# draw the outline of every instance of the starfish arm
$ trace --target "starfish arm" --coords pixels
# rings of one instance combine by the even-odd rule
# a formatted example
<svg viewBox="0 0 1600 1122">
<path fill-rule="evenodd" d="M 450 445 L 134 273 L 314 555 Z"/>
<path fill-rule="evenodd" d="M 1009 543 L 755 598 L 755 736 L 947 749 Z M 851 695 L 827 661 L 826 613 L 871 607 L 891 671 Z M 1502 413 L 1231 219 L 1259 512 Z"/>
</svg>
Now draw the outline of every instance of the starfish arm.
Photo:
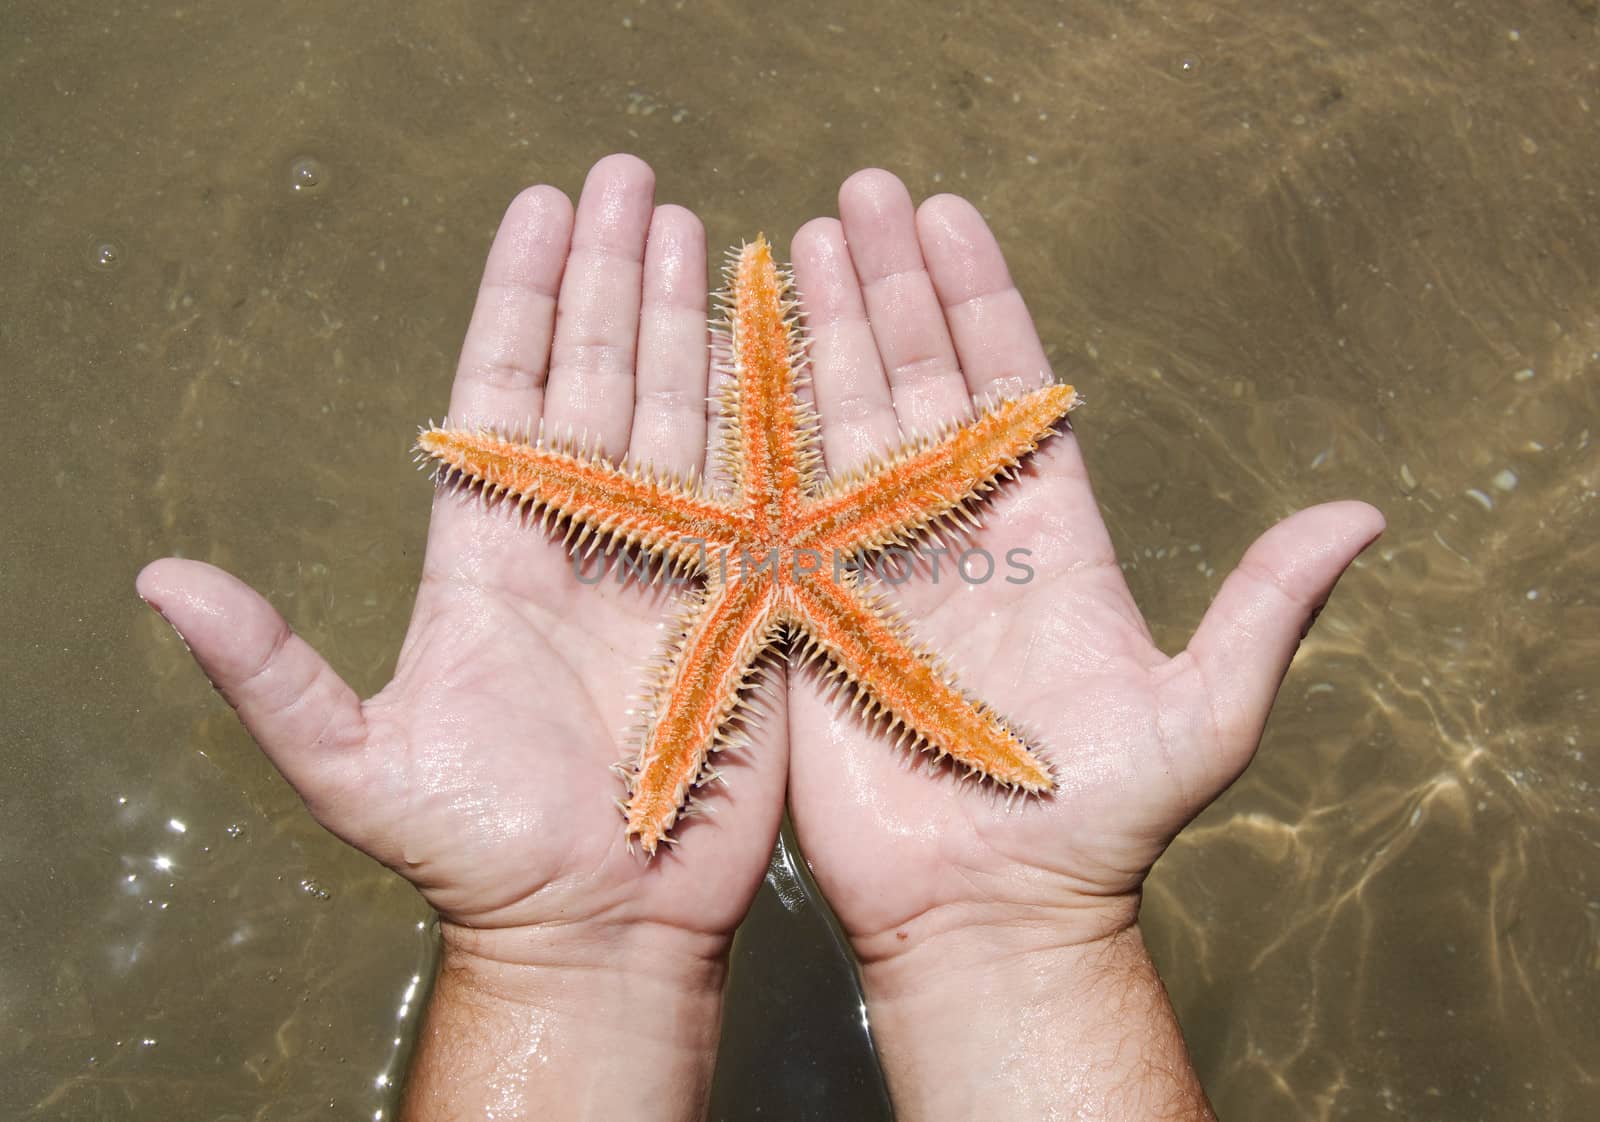
<svg viewBox="0 0 1600 1122">
<path fill-rule="evenodd" d="M 585 453 L 581 448 L 564 448 L 541 440 L 532 443 L 488 431 L 433 427 L 422 431 L 417 442 L 418 455 L 435 461 L 440 478 L 467 480 L 491 496 L 507 495 L 544 516 L 544 520 L 571 518 L 581 542 L 592 536 L 609 538 L 612 544 L 637 546 L 677 564 L 700 570 L 708 550 L 727 549 L 738 537 L 742 523 L 736 512 L 676 479 L 659 477 L 649 470 L 629 470 Z"/>
<path fill-rule="evenodd" d="M 713 583 L 705 595 L 686 615 L 683 634 L 656 689 L 656 712 L 645 733 L 644 743 L 628 780 L 629 796 L 625 806 L 627 838 L 638 837 L 646 854 L 653 854 L 685 807 L 691 787 L 711 777 L 707 764 L 710 753 L 727 745 L 730 735 L 729 720 L 739 703 L 754 664 L 775 637 L 779 622 L 775 579 L 770 577 Z"/>
<path fill-rule="evenodd" d="M 1016 466 L 1080 400 L 1072 386 L 1051 384 L 1018 397 L 986 404 L 975 419 L 924 442 L 914 442 L 860 473 L 842 479 L 802 506 L 796 541 L 825 555 L 849 556 L 902 543 L 930 525 L 944 519 L 968 517 L 967 503 L 973 496 L 991 489 L 996 479 Z"/>
<path fill-rule="evenodd" d="M 815 415 L 796 395 L 803 354 L 788 277 L 777 268 L 765 237 L 743 247 L 730 265 L 730 287 L 726 309 L 727 352 L 732 375 L 721 405 L 728 444 L 722 456 L 750 507 L 769 521 L 782 508 L 791 517 L 803 490 L 820 474 Z"/>
<path fill-rule="evenodd" d="M 885 606 L 867 598 L 861 589 L 820 576 L 789 586 L 795 601 L 794 616 L 806 636 L 801 648 L 806 656 L 825 655 L 853 686 L 869 717 L 881 715 L 892 730 L 900 728 L 899 739 L 950 757 L 1001 785 L 1038 793 L 1054 789 L 1049 769 L 993 711 L 964 694 L 931 655 L 915 647 L 907 638 L 905 625 Z"/>
</svg>

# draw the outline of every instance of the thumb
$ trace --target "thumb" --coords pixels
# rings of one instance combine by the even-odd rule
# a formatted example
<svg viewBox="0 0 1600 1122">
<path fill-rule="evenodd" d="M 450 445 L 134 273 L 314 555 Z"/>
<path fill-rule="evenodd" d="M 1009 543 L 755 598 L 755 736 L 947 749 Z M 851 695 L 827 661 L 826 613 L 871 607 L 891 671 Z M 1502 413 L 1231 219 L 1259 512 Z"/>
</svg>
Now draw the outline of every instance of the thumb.
<svg viewBox="0 0 1600 1122">
<path fill-rule="evenodd" d="M 169 558 L 150 563 L 137 577 L 137 592 L 175 628 L 203 670 L 277 768 L 316 814 L 339 786 L 348 787 L 367 735 L 360 699 L 318 653 L 292 631 L 276 610 L 254 590 L 221 569 L 196 561 Z"/>
<path fill-rule="evenodd" d="M 1241 768 L 1258 741 L 1279 687 L 1299 644 L 1336 583 L 1353 559 L 1384 531 L 1383 515 L 1366 503 L 1351 501 L 1325 504 L 1300 511 L 1272 527 L 1255 542 L 1223 584 L 1187 648 L 1207 684 L 1222 749 L 1244 752 Z"/>
</svg>

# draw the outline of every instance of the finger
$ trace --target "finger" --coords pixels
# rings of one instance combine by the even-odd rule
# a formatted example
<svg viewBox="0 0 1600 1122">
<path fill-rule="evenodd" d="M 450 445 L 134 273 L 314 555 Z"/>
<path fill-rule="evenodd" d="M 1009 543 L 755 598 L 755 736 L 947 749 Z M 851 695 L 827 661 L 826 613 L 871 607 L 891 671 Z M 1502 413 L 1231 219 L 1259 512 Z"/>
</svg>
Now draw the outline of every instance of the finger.
<svg viewBox="0 0 1600 1122">
<path fill-rule="evenodd" d="M 706 247 L 704 227 L 690 211 L 676 206 L 659 206 L 652 217 L 645 253 L 634 415 L 627 453 L 631 461 L 678 473 L 700 472 L 703 468 L 707 428 L 706 406 L 709 359 L 705 277 Z"/>
<path fill-rule="evenodd" d="M 314 649 L 295 634 L 265 599 L 230 574 L 201 562 L 169 558 L 148 565 L 137 577 L 137 592 L 177 630 L 200 666 L 274 764 L 322 821 L 342 792 L 358 788 L 356 773 L 367 730 L 359 698 Z"/>
<path fill-rule="evenodd" d="M 1384 529 L 1384 517 L 1374 508 L 1361 502 L 1337 502 L 1302 510 L 1276 525 L 1256 541 L 1224 583 L 1187 648 L 1209 690 L 1211 708 L 1223 747 L 1241 754 L 1232 762 L 1241 768 L 1257 742 L 1282 679 L 1304 635 L 1345 569 Z"/>
<path fill-rule="evenodd" d="M 972 204 L 957 196 L 943 195 L 926 200 L 917 213 L 917 229 L 928 269 L 948 326 L 969 394 L 979 398 L 995 392 L 1011 396 L 1051 381 L 1050 367 L 1032 319 L 1017 288 L 1013 284 L 1002 253 L 986 222 Z"/>
<path fill-rule="evenodd" d="M 634 382 L 645 248 L 653 207 L 654 176 L 647 164 L 627 154 L 604 157 L 591 168 L 578 202 L 569 257 L 561 283 L 544 414 L 546 432 L 577 434 L 616 459 L 628 449 L 634 404 Z"/>
<path fill-rule="evenodd" d="M 1012 281 L 1001 250 L 983 217 L 968 201 L 949 194 L 928 199 L 917 213 L 918 234 L 970 394 L 980 399 L 992 394 L 1010 397 L 1048 382 L 1053 376 L 1030 313 Z M 1056 502 L 1065 515 L 1062 525 L 1073 527 L 1067 554 L 1081 559 L 1110 560 L 1113 551 L 1100 519 L 1076 437 L 1069 432 L 1045 445 L 1033 460 L 1034 469 L 1054 483 Z"/>
<path fill-rule="evenodd" d="M 550 186 L 536 186 L 521 193 L 508 208 L 489 253 L 476 303 L 464 342 L 450 401 L 450 415 L 457 423 L 486 423 L 511 427 L 527 424 L 541 417 L 555 317 L 556 299 L 571 236 L 573 207 L 564 194 Z"/>
<path fill-rule="evenodd" d="M 900 440 L 896 411 L 841 225 L 834 219 L 817 219 L 800 228 L 791 245 L 791 258 L 808 334 L 812 395 L 821 423 L 820 431 L 824 461 L 830 474 L 838 474 L 894 447 Z"/>
<path fill-rule="evenodd" d="M 949 421 L 970 416 L 971 401 L 935 290 L 923 261 L 911 199 L 904 185 L 886 170 L 870 169 L 856 173 L 840 188 L 840 217 L 891 391 L 902 432 L 932 432 Z"/>
</svg>

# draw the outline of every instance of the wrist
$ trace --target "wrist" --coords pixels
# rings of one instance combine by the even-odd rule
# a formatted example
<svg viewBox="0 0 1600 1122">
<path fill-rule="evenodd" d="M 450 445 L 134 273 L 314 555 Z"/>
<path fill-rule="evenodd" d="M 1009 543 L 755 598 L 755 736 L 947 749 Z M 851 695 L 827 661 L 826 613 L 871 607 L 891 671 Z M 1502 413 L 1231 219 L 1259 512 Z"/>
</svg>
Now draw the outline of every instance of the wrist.
<svg viewBox="0 0 1600 1122">
<path fill-rule="evenodd" d="M 923 994 L 943 988 L 969 993 L 978 979 L 1000 979 L 1011 970 L 1025 975 L 1032 964 L 1050 961 L 1061 966 L 1092 957 L 1092 952 L 1136 928 L 1140 898 L 1136 891 L 1122 895 L 1070 897 L 1043 904 L 965 904 L 928 911 L 907 922 L 879 932 L 857 934 L 852 938 L 867 994 L 889 1002 L 907 994 Z"/>
<path fill-rule="evenodd" d="M 1118 925 L 1108 913 L 1105 932 L 1078 941 L 1023 928 L 964 929 L 955 940 L 928 939 L 918 952 L 863 967 L 863 984 L 871 1027 L 899 1117 L 910 1122 L 940 1122 L 981 1117 L 1036 1118 L 1062 1116 L 1108 1120 L 1163 1118 L 1198 1120 L 1213 1118 L 1192 1067 L 1170 1005 L 1133 918 Z"/>
<path fill-rule="evenodd" d="M 412 1122 L 470 1116 L 518 1119 L 607 1120 L 620 1117 L 678 1122 L 703 1116 L 715 1060 L 727 959 L 680 932 L 531 929 L 478 930 L 445 923 L 436 980 L 408 1080 L 405 1117 Z"/>
<path fill-rule="evenodd" d="M 1143 936 L 1136 922 L 1112 926 L 1100 934 L 1082 939 L 1052 939 L 1041 933 L 1024 930 L 963 930 L 955 940 L 929 940 L 915 951 L 861 968 L 863 990 L 875 1028 L 880 1022 L 887 1031 L 896 1023 L 927 1027 L 943 1022 L 976 1026 L 987 1018 L 1010 1019 L 1019 1011 L 1069 1003 L 1081 1006 L 1094 1000 L 1115 1001 L 1116 978 L 1108 976 L 1108 964 L 1125 965 L 1145 959 Z"/>
<path fill-rule="evenodd" d="M 468 1000 L 495 1005 L 510 1019 L 526 1016 L 556 1027 L 573 1046 L 589 1041 L 637 1061 L 677 1066 L 714 1062 L 727 964 L 726 956 L 687 933 L 629 925 L 615 930 L 503 929 L 489 931 L 442 923 L 438 985 Z"/>
<path fill-rule="evenodd" d="M 629 985 L 687 998 L 706 995 L 719 996 L 725 981 L 730 939 L 640 922 L 612 925 L 537 925 L 509 928 L 475 928 L 440 919 L 440 972 L 456 971 L 476 987 L 509 1001 L 542 1000 L 552 988 Z"/>
</svg>

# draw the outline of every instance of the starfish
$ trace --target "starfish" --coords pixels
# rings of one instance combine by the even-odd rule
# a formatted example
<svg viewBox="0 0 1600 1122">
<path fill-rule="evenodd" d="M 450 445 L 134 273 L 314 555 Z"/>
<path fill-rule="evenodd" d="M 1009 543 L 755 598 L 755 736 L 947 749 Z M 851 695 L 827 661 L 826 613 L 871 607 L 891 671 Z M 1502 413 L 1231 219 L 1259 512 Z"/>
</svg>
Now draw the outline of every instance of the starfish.
<svg viewBox="0 0 1600 1122">
<path fill-rule="evenodd" d="M 729 290 L 723 297 L 726 382 L 720 397 L 720 463 L 728 485 L 720 490 L 641 465 L 616 464 L 579 440 L 474 427 L 429 426 L 418 436 L 419 457 L 432 460 L 441 483 L 469 486 L 489 500 L 510 500 L 548 525 L 565 523 L 569 545 L 635 549 L 663 568 L 700 578 L 682 599 L 680 624 L 661 663 L 635 760 L 625 766 L 625 838 L 652 856 L 690 805 L 691 789 L 718 777 L 709 757 L 735 739 L 737 717 L 764 654 L 787 636 L 799 660 L 826 659 L 832 678 L 854 687 L 856 704 L 893 734 L 1013 791 L 1044 793 L 1054 788 L 1049 768 L 995 711 L 965 694 L 938 660 L 913 642 L 904 623 L 871 588 L 862 569 L 875 556 L 975 522 L 973 505 L 1001 483 L 1079 401 L 1071 386 L 1056 384 L 978 403 L 973 420 L 907 441 L 899 449 L 839 478 L 824 478 L 814 410 L 796 393 L 803 381 L 804 343 L 790 276 L 776 265 L 766 239 L 760 237 L 730 253 Z"/>
</svg>

